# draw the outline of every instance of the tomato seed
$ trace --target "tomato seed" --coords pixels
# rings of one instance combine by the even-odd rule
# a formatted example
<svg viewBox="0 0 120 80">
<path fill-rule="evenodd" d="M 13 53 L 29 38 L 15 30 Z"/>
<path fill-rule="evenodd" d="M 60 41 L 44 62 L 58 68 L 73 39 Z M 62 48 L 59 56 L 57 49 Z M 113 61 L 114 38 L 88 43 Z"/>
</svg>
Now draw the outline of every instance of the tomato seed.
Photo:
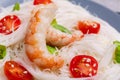
<svg viewBox="0 0 120 80">
<path fill-rule="evenodd" d="M 92 73 L 89 73 L 90 78 L 92 75 Z"/>
<path fill-rule="evenodd" d="M 5 21 L 6 21 L 5 17 L 4 20 Z"/>
<path fill-rule="evenodd" d="M 15 17 L 12 16 L 9 18 L 13 19 Z"/>
<path fill-rule="evenodd" d="M 93 67 L 96 67 L 96 64 L 93 64 Z"/>
<path fill-rule="evenodd" d="M 91 59 L 88 58 L 86 62 L 91 62 Z"/>
<path fill-rule="evenodd" d="M 88 66 L 89 68 L 90 64 L 85 64 L 87 68 Z"/>
<path fill-rule="evenodd" d="M 90 68 L 89 71 L 92 72 L 92 68 Z"/>
<path fill-rule="evenodd" d="M 26 74 L 29 72 L 25 71 L 22 73 Z"/>
</svg>

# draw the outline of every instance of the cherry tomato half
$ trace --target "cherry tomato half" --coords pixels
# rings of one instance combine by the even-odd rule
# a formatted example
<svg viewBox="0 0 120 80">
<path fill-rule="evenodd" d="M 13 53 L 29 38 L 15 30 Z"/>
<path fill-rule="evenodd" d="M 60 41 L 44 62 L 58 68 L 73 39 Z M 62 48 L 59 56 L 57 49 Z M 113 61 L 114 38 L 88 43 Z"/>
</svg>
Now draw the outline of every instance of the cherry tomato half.
<svg viewBox="0 0 120 80">
<path fill-rule="evenodd" d="M 25 68 L 14 61 L 7 61 L 4 66 L 4 72 L 8 79 L 9 80 L 33 80 L 33 77 Z"/>
<path fill-rule="evenodd" d="M 99 32 L 100 28 L 100 24 L 94 21 L 79 21 L 78 24 L 78 29 L 80 30 L 85 34 L 92 34 L 90 33 L 97 34 Z"/>
<path fill-rule="evenodd" d="M 91 56 L 85 55 L 77 55 L 79 56 L 75 56 L 72 60 L 70 64 L 70 71 L 73 77 L 76 78 L 90 77 L 96 75 L 97 74 L 98 64 L 96 60 L 96 59 Z"/>
<path fill-rule="evenodd" d="M 42 4 L 48 4 L 52 2 L 51 0 L 34 0 L 33 4 L 35 5 Z"/>
<path fill-rule="evenodd" d="M 0 20 L 0 33 L 5 34 L 9 34 L 16 30 L 17 29 L 18 29 L 21 23 L 20 19 L 15 15 L 8 15 L 6 16 Z"/>
</svg>

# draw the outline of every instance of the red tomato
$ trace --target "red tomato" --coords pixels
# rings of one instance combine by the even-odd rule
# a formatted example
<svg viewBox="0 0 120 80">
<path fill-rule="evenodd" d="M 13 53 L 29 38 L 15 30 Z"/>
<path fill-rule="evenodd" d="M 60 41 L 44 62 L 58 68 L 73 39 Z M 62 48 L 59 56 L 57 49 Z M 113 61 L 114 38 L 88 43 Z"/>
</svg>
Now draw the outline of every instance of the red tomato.
<svg viewBox="0 0 120 80">
<path fill-rule="evenodd" d="M 78 26 L 79 31 L 80 30 L 85 34 L 91 34 L 92 33 L 97 34 L 99 32 L 100 28 L 100 24 L 96 22 L 92 21 L 79 21 Z"/>
<path fill-rule="evenodd" d="M 0 20 L 0 33 L 5 34 L 9 34 L 16 30 L 17 29 L 18 29 L 21 23 L 20 19 L 15 15 L 10 15 L 6 16 Z"/>
<path fill-rule="evenodd" d="M 96 60 L 96 59 L 91 56 L 85 55 L 77 55 L 79 56 L 75 56 L 72 60 L 70 64 L 70 71 L 73 77 L 78 78 L 86 77 L 90 77 L 96 75 L 97 74 L 98 64 Z"/>
<path fill-rule="evenodd" d="M 34 4 L 33 2 L 34 5 L 43 4 L 48 4 L 52 2 L 51 0 L 34 0 Z"/>
<path fill-rule="evenodd" d="M 9 80 L 33 80 L 33 76 L 23 67 L 14 61 L 7 61 L 4 66 L 4 72 L 8 79 Z"/>
</svg>

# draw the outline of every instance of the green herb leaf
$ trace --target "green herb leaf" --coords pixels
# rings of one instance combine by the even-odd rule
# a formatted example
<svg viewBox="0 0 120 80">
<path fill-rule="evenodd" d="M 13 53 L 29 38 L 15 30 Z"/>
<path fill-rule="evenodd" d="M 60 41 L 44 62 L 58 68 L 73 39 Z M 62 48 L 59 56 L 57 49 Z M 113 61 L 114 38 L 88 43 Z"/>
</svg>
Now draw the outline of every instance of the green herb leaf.
<svg viewBox="0 0 120 80">
<path fill-rule="evenodd" d="M 115 41 L 112 43 L 116 45 L 116 46 L 120 45 L 120 42 L 119 41 Z"/>
<path fill-rule="evenodd" d="M 47 45 L 47 47 L 48 51 L 52 54 L 56 54 L 57 52 L 56 48 L 49 45 Z"/>
<path fill-rule="evenodd" d="M 3 59 L 6 55 L 6 47 L 2 45 L 0 45 L 0 59 Z"/>
<path fill-rule="evenodd" d="M 112 43 L 116 45 L 114 57 L 114 63 L 119 63 L 120 65 L 120 42 L 119 41 L 115 41 Z"/>
<path fill-rule="evenodd" d="M 17 10 L 18 12 L 20 9 L 20 5 L 17 1 L 17 4 L 16 2 L 13 8 L 13 11 Z"/>
<path fill-rule="evenodd" d="M 61 31 L 62 32 L 71 34 L 71 33 L 68 29 L 63 26 L 58 24 L 56 20 L 57 19 L 54 19 L 51 24 L 54 28 Z"/>
</svg>

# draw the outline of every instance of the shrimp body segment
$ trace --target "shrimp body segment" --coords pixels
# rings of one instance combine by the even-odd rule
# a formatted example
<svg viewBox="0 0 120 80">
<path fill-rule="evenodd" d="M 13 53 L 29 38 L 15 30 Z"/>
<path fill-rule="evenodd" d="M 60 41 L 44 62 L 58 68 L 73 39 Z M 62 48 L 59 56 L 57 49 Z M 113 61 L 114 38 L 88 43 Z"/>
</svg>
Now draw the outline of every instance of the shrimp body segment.
<svg viewBox="0 0 120 80">
<path fill-rule="evenodd" d="M 49 28 L 47 32 L 47 43 L 53 46 L 57 46 L 60 47 L 65 46 L 75 41 L 81 40 L 82 36 L 83 38 L 83 33 L 80 31 L 75 31 L 71 33 L 73 34 L 64 33 L 55 29 L 51 28 Z"/>
<path fill-rule="evenodd" d="M 26 53 L 27 55 L 30 60 L 37 65 L 42 69 L 46 69 L 46 68 L 50 69 L 57 68 L 57 69 L 63 66 L 64 62 L 64 60 L 58 55 L 53 55 L 48 52 L 46 45 L 46 31 L 47 33 L 46 29 L 47 30 L 46 28 L 47 24 L 44 24 L 47 22 L 41 21 L 43 16 L 43 18 L 47 18 L 47 17 L 43 15 L 46 15 L 41 13 L 43 13 L 41 9 L 40 9 L 36 11 L 34 16 L 32 18 L 30 22 L 29 29 L 28 28 L 28 33 L 26 34 L 25 43 L 26 47 L 25 45 Z M 42 18 L 41 16 L 42 14 Z"/>
</svg>

